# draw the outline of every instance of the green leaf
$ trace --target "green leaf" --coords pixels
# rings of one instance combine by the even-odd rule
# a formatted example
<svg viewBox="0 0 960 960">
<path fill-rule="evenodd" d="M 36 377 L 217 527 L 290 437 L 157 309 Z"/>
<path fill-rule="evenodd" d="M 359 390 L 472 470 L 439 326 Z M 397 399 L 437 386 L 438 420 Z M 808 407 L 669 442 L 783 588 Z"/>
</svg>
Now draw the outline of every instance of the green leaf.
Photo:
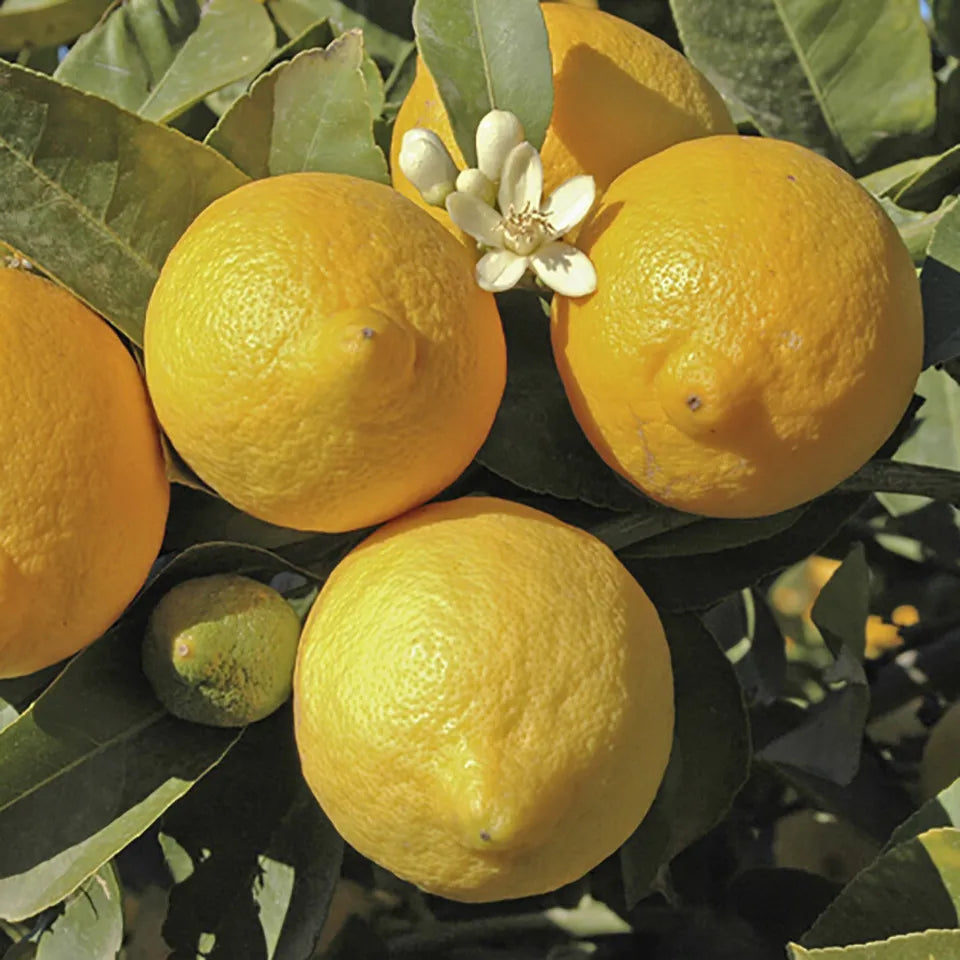
<svg viewBox="0 0 960 960">
<path fill-rule="evenodd" d="M 691 523 L 678 526 L 655 537 L 649 538 L 630 547 L 630 556 L 636 558 L 686 556 L 718 552 L 766 540 L 788 530 L 801 521 L 808 508 L 803 506 L 765 517 L 736 520 L 729 520 L 709 518 L 693 518 Z"/>
<path fill-rule="evenodd" d="M 663 616 L 674 673 L 676 715 L 673 749 L 664 779 L 648 815 L 621 849 L 620 857 L 628 909 L 645 896 L 660 868 L 715 825 L 725 815 L 748 774 L 750 761 L 749 730 L 741 690 L 731 665 L 710 634 L 694 616 Z"/>
<path fill-rule="evenodd" d="M 143 831 L 223 757 L 239 732 L 190 724 L 170 716 L 155 697 L 140 668 L 140 648 L 148 614 L 158 599 L 180 579 L 229 570 L 267 577 L 295 569 L 270 552 L 234 544 L 209 544 L 186 551 L 166 565 L 148 584 L 125 615 L 102 638 L 73 659 L 34 704 L 0 734 L 0 833 L 5 839 L 0 849 L 0 917 L 19 921 L 59 901 Z"/>
<path fill-rule="evenodd" d="M 110 4 L 110 0 L 5 0 L 0 10 L 0 51 L 13 52 L 25 47 L 55 46 L 72 40 L 92 27 Z"/>
<path fill-rule="evenodd" d="M 413 17 L 419 53 L 435 81 L 462 154 L 470 166 L 476 166 L 475 132 L 479 121 L 494 108 L 513 112 L 522 122 L 527 140 L 539 149 L 549 124 L 553 103 L 552 67 L 545 23 L 537 0 L 416 0 Z"/>
<path fill-rule="evenodd" d="M 95 958 L 99 960 L 108 960 L 117 956 L 123 941 L 123 921 L 120 886 L 114 869 L 110 864 L 105 864 L 82 884 L 66 901 L 63 912 L 54 922 L 50 928 L 42 933 L 37 943 L 36 960 L 78 960 L 82 958 Z"/>
<path fill-rule="evenodd" d="M 865 625 L 869 609 L 870 572 L 862 543 L 856 543 L 819 593 L 811 611 L 812 619 L 822 634 L 833 656 L 838 659 L 846 651 L 857 664 L 862 663 L 865 647 Z"/>
<path fill-rule="evenodd" d="M 0 680 L 0 731 L 13 722 L 54 678 L 63 667 L 60 663 L 26 676 Z"/>
<path fill-rule="evenodd" d="M 940 827 L 960 827 L 960 778 L 949 786 L 927 801 L 909 818 L 894 831 L 890 838 L 889 845 L 894 846 L 915 837 L 928 830 Z"/>
<path fill-rule="evenodd" d="M 955 0 L 930 0 L 929 4 L 931 12 L 935 37 L 943 52 L 956 56 L 960 51 L 960 4 Z"/>
<path fill-rule="evenodd" d="M 250 726 L 224 763 L 165 816 L 162 826 L 163 848 L 176 856 L 175 871 L 181 878 L 172 894 L 163 936 L 178 956 L 195 956 L 203 935 L 216 937 L 210 959 L 258 956 L 270 960 L 302 960 L 311 955 L 322 926 L 340 870 L 343 844 L 301 778 L 290 709 L 286 707 L 268 719 Z"/>
<path fill-rule="evenodd" d="M 839 946 L 883 940 L 896 935 L 928 930 L 957 927 L 960 904 L 960 829 L 943 828 L 927 831 L 885 853 L 852 880 L 817 920 L 801 941 L 804 947 Z"/>
<path fill-rule="evenodd" d="M 891 197 L 895 196 L 899 189 L 912 182 L 917 176 L 927 170 L 940 159 L 941 155 L 935 154 L 926 156 L 912 158 L 872 172 L 859 178 L 860 184 L 878 198 L 886 196 Z"/>
<path fill-rule="evenodd" d="M 95 94 L 155 122 L 167 122 L 214 91 L 263 67 L 275 49 L 275 31 L 265 8 L 258 0 L 214 0 L 199 6 L 195 0 L 127 0 L 77 42 L 55 72 L 56 79 Z"/>
<path fill-rule="evenodd" d="M 960 205 L 954 204 L 942 218 L 934 230 L 920 278 L 924 312 L 925 341 L 924 348 L 924 366 L 941 363 L 960 354 L 960 309 L 957 304 L 960 297 Z"/>
<path fill-rule="evenodd" d="M 328 19 L 338 34 L 359 28 L 363 31 L 365 46 L 369 54 L 378 61 L 393 64 L 403 58 L 413 38 L 411 19 L 413 0 L 352 0 L 268 0 L 269 9 L 280 26 L 290 37 L 295 36 L 318 19 Z"/>
<path fill-rule="evenodd" d="M 930 158 L 924 162 L 892 192 L 891 199 L 901 207 L 927 212 L 935 211 L 948 195 L 955 193 L 960 183 L 960 146 L 956 146 L 937 156 Z"/>
<path fill-rule="evenodd" d="M 796 944 L 787 944 L 791 960 L 939 960 L 960 955 L 960 930 L 928 930 L 923 932 L 893 937 L 888 940 L 859 945 L 808 950 Z"/>
<path fill-rule="evenodd" d="M 894 454 L 894 459 L 905 464 L 944 468 L 953 471 L 960 471 L 960 385 L 945 371 L 932 368 L 923 371 L 915 391 L 926 399 L 918 414 L 918 426 Z M 921 508 L 929 502 L 927 498 L 910 494 L 884 493 L 878 497 L 894 517 Z"/>
<path fill-rule="evenodd" d="M 921 266 L 925 260 L 934 230 L 945 214 L 949 212 L 956 203 L 955 197 L 946 199 L 941 207 L 931 212 L 919 210 L 909 210 L 899 206 L 887 197 L 881 197 L 880 203 L 884 210 L 896 226 L 904 243 L 911 255 L 915 266 Z"/>
<path fill-rule="evenodd" d="M 916 0 L 876 0 L 868 4 L 830 0 L 748 0 L 734 4 L 706 3 L 701 0 L 670 0 L 686 53 L 732 103 L 744 107 L 763 134 L 792 140 L 821 151 L 843 165 L 862 160 L 882 138 L 927 132 L 935 122 L 935 83 L 930 63 L 929 40 Z"/>
<path fill-rule="evenodd" d="M 333 41 L 326 49 L 306 50 L 257 79 L 249 93 L 239 98 L 208 136 L 207 142 L 234 162 L 241 169 L 254 178 L 306 170 L 346 173 L 383 182 L 389 181 L 385 157 L 374 141 L 370 96 L 363 70 L 364 58 L 362 33 L 353 30 Z"/>
<path fill-rule="evenodd" d="M 572 412 L 553 357 L 549 322 L 533 293 L 514 291 L 497 297 L 508 351 L 507 384 L 496 419 L 476 459 L 490 470 L 524 489 L 565 499 L 578 499 L 594 506 L 627 511 L 646 517 L 668 511 L 634 491 L 603 462 L 585 437 Z"/>
<path fill-rule="evenodd" d="M 792 526 L 765 539 L 713 552 L 691 555 L 670 556 L 644 557 L 645 543 L 629 546 L 617 553 L 625 564 L 644 586 L 659 609 L 682 611 L 704 609 L 734 592 L 753 585 L 763 576 L 788 566 L 816 552 L 863 503 L 862 496 L 829 494 L 811 503 Z"/>
<path fill-rule="evenodd" d="M 75 90 L 42 75 L 0 61 L 0 240 L 12 246 L 98 311 L 136 343 L 140 345 L 147 301 L 167 253 L 195 216 L 214 199 L 246 182 L 247 178 L 220 155 L 178 133 L 143 120 L 103 100 Z"/>
<path fill-rule="evenodd" d="M 334 38 L 333 31 L 327 19 L 323 19 L 311 24 L 303 31 L 274 51 L 269 61 L 260 65 L 247 76 L 215 91 L 206 97 L 204 102 L 218 117 L 222 116 L 237 99 L 244 94 L 262 72 L 291 59 L 304 50 L 327 46 Z"/>
</svg>

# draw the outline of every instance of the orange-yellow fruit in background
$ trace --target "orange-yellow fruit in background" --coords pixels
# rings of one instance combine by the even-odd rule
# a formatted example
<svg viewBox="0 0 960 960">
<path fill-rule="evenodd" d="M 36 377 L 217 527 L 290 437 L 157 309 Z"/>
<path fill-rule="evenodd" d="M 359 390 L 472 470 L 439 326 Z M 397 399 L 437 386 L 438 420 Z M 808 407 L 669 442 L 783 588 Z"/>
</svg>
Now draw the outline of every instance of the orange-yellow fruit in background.
<svg viewBox="0 0 960 960">
<path fill-rule="evenodd" d="M 25 271 L 0 268 L 0 448 L 2 455 L 0 491 L 0 678 L 24 675 L 56 663 L 96 639 L 118 617 L 145 580 L 161 545 L 169 502 L 169 489 L 158 431 L 137 365 L 110 326 L 66 290 Z"/>
<path fill-rule="evenodd" d="M 593 174 L 599 194 L 622 171 L 637 161 L 678 142 L 715 133 L 731 133 L 735 129 L 723 100 L 709 82 L 680 54 L 658 38 L 630 22 L 601 11 L 567 3 L 542 3 L 554 70 L 554 107 L 542 150 L 546 195 L 570 177 L 581 174 Z M 429 128 L 439 135 L 461 169 L 467 166 L 457 145 L 436 85 L 422 61 L 418 60 L 416 77 L 398 113 L 391 141 L 391 165 L 394 186 L 454 231 L 445 210 L 427 205 L 399 168 L 398 158 L 403 134 L 415 127 Z"/>
<path fill-rule="evenodd" d="M 579 232 L 578 243 L 597 268 L 597 292 L 576 300 L 554 297 L 552 335 L 555 357 L 574 412 L 585 434 L 607 463 L 653 498 L 677 508 L 718 517 L 761 516 L 790 508 L 825 492 L 859 468 L 887 438 L 906 408 L 921 368 L 923 329 L 919 287 L 911 258 L 891 221 L 869 194 L 841 169 L 805 148 L 772 139 L 722 136 L 681 143 L 628 169 L 611 186 Z"/>
<path fill-rule="evenodd" d="M 430 504 L 382 527 L 347 556 L 329 577 L 304 626 L 294 681 L 296 736 L 305 778 L 343 838 L 363 854 L 424 889 L 460 901 L 490 901 L 544 893 L 580 877 L 622 844 L 646 814 L 661 780 L 671 748 L 674 712 L 670 657 L 660 620 L 647 595 L 607 547 L 589 534 L 532 508 L 493 498 L 478 497 Z"/>
<path fill-rule="evenodd" d="M 484 440 L 499 406 L 505 380 L 505 345 L 494 298 L 475 284 L 472 260 L 462 246 L 417 207 L 385 185 L 338 174 L 303 172 L 254 181 L 213 202 L 187 229 L 165 263 L 147 310 L 145 345 L 147 381 L 161 423 L 184 460 L 227 501 L 259 519 L 294 528 L 337 532 L 379 523 L 434 496 L 463 472 Z"/>
</svg>

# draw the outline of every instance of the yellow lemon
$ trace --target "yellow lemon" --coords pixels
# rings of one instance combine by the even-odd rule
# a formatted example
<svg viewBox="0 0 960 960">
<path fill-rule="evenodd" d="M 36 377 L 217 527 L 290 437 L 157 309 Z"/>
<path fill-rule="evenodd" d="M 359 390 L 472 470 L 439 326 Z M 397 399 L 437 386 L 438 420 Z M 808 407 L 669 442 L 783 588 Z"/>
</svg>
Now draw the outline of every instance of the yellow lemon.
<svg viewBox="0 0 960 960">
<path fill-rule="evenodd" d="M 24 675 L 56 663 L 96 639 L 117 618 L 144 582 L 161 544 L 170 501 L 159 434 L 140 373 L 133 358 L 109 326 L 75 297 L 52 283 L 21 270 L 0 268 L 0 448 L 3 452 L 0 495 L 0 678 Z"/>
<path fill-rule="evenodd" d="M 478 497 L 430 504 L 380 528 L 342 561 L 325 585 L 304 626 L 294 684 L 296 735 L 305 778 L 337 829 L 358 851 L 426 890 L 461 901 L 487 901 L 539 894 L 578 878 L 619 847 L 644 817 L 659 786 L 671 748 L 674 712 L 670 657 L 660 620 L 646 594 L 608 548 L 591 535 L 531 508 L 498 499 Z"/>
<path fill-rule="evenodd" d="M 427 500 L 453 481 L 471 461 L 491 426 L 505 383 L 505 348 L 494 297 L 476 287 L 472 262 L 461 245 L 413 204 L 385 185 L 337 174 L 303 172 L 254 181 L 213 202 L 189 227 L 166 260 L 148 307 L 145 334 L 147 382 L 161 423 L 178 451 L 198 475 L 230 503 L 260 519 L 298 529 L 337 532 L 379 523 Z"/>
<path fill-rule="evenodd" d="M 886 214 L 858 183 L 831 162 L 796 144 L 768 139 L 720 136 L 681 143 L 629 168 L 611 186 L 579 232 L 578 244 L 593 262 L 599 279 L 596 293 L 576 300 L 554 297 L 552 334 L 555 357 L 575 414 L 588 439 L 609 465 L 653 498 L 677 508 L 716 517 L 752 517 L 788 509 L 825 492 L 859 468 L 887 438 L 906 408 L 921 368 L 923 327 L 919 287 L 910 255 Z"/>
</svg>

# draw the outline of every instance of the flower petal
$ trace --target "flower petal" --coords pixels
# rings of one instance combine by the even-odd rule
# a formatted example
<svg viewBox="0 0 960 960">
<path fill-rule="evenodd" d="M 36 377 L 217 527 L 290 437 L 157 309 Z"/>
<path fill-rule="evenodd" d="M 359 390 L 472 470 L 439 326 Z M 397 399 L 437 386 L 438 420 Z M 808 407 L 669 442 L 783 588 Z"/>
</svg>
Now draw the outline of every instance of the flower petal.
<svg viewBox="0 0 960 960">
<path fill-rule="evenodd" d="M 595 179 L 589 175 L 579 175 L 568 180 L 562 184 L 552 193 L 542 211 L 547 218 L 555 237 L 562 236 L 583 220 L 594 203 L 595 195 Z"/>
<path fill-rule="evenodd" d="M 488 252 L 478 262 L 476 266 L 476 277 L 478 285 L 483 289 L 492 292 L 501 292 L 509 289 L 516 285 L 526 271 L 530 258 L 519 256 L 508 250 L 501 249 Z"/>
<path fill-rule="evenodd" d="M 584 296 L 595 291 L 597 279 L 593 264 L 585 254 L 572 245 L 560 242 L 554 242 L 543 247 L 531 257 L 531 266 L 538 277 L 546 284 L 558 293 L 572 297 Z"/>
<path fill-rule="evenodd" d="M 455 225 L 485 245 L 493 247 L 502 246 L 502 237 L 498 228 L 503 218 L 490 206 L 471 194 L 458 191 L 448 194 L 445 202 L 446 208 Z"/>
<path fill-rule="evenodd" d="M 498 198 L 499 208 L 505 216 L 511 208 L 519 212 L 525 208 L 532 211 L 538 211 L 540 207 L 543 187 L 543 169 L 540 156 L 536 149 L 528 142 L 523 142 L 514 147 L 507 155 L 502 170 Z"/>
</svg>

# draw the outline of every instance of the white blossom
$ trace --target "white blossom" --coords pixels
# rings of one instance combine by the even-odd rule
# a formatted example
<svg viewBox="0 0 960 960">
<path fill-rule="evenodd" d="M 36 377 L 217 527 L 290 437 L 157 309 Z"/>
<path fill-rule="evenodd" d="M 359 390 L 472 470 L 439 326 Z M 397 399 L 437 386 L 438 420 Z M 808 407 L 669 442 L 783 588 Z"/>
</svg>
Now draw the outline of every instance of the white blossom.
<svg viewBox="0 0 960 960">
<path fill-rule="evenodd" d="M 445 205 L 453 222 L 488 250 L 476 265 L 477 283 L 485 290 L 499 292 L 512 288 L 530 268 L 542 282 L 563 296 L 581 296 L 596 290 L 596 273 L 588 257 L 574 246 L 559 239 L 585 218 L 595 200 L 594 179 L 588 175 L 575 176 L 559 187 L 543 202 L 543 169 L 539 153 L 530 143 L 522 142 L 510 150 L 502 164 L 497 200 L 499 211 L 470 192 L 454 191 L 447 196 Z"/>
</svg>

